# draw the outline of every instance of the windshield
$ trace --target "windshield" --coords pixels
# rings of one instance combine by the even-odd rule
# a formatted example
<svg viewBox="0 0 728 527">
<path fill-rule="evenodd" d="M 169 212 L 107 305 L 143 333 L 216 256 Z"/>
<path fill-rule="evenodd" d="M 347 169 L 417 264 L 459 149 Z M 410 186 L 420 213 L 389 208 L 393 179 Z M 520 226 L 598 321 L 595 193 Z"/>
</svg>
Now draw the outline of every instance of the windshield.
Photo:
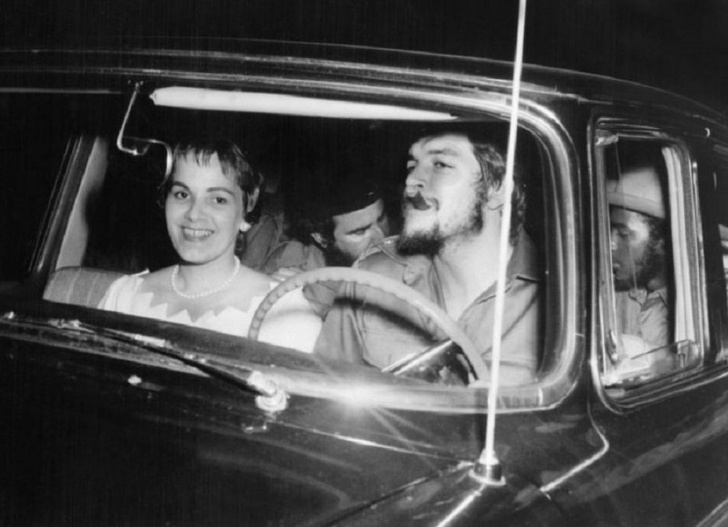
<svg viewBox="0 0 728 527">
<path fill-rule="evenodd" d="M 376 106 L 368 119 L 358 106 L 352 119 L 345 116 L 350 106 L 313 105 L 295 115 L 250 107 L 203 109 L 156 104 L 145 96 L 130 108 L 128 123 L 117 142 L 118 125 L 85 136 L 89 151 L 73 176 L 80 181 L 56 265 L 43 295 L 46 299 L 260 341 L 294 350 L 315 360 L 347 363 L 431 384 L 455 386 L 483 385 L 490 362 L 497 235 L 503 203 L 502 189 L 508 122 L 491 118 L 458 122 L 446 114 Z M 548 178 L 539 141 L 523 130 L 518 136 L 517 177 L 509 245 L 502 373 L 505 386 L 533 385 L 553 359 L 546 358 L 547 246 L 551 226 L 544 189 Z M 368 272 L 365 277 L 320 273 L 311 278 L 305 273 L 332 267 Z M 270 296 L 284 281 L 303 276 L 298 283 Z M 115 111 L 121 126 L 124 103 L 117 98 Z"/>
</svg>

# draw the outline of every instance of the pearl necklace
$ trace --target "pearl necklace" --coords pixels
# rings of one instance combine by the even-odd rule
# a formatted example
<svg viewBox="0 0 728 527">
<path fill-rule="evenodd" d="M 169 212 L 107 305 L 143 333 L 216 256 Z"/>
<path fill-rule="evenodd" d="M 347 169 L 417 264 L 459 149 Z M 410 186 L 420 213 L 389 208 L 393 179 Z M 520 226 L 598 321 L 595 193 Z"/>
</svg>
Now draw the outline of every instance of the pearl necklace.
<svg viewBox="0 0 728 527">
<path fill-rule="evenodd" d="M 173 291 L 179 296 L 186 299 L 195 299 L 205 297 L 221 291 L 229 285 L 237 275 L 241 266 L 240 260 L 235 256 L 235 267 L 232 275 L 221 284 L 213 289 L 194 294 L 188 294 L 183 292 L 177 287 L 176 282 L 180 266 L 176 265 L 171 275 L 171 279 L 170 280 Z"/>
</svg>

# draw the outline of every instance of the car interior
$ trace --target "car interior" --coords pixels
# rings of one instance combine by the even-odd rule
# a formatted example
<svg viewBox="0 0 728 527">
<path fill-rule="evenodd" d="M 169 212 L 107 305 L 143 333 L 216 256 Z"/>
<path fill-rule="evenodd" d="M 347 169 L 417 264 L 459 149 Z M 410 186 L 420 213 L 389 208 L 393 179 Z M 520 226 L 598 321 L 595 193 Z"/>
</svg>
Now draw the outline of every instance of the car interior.
<svg viewBox="0 0 728 527">
<path fill-rule="evenodd" d="M 382 191 L 391 225 L 397 227 L 409 144 L 431 130 L 473 128 L 505 149 L 509 124 L 499 119 L 432 115 L 407 108 L 354 105 L 332 110 L 327 103 L 300 111 L 300 102 L 251 96 L 254 102 L 230 103 L 224 109 L 188 107 L 176 102 L 160 105 L 154 94 L 130 103 L 126 96 L 67 96 L 66 114 L 58 117 L 61 132 L 46 130 L 47 135 L 64 137 L 66 151 L 54 174 L 67 173 L 74 182 L 56 187 L 55 192 L 66 192 L 70 201 L 62 205 L 71 208 L 55 261 L 43 292 L 44 300 L 96 308 L 111 283 L 120 276 L 173 265 L 176 255 L 167 236 L 158 189 L 168 167 L 169 149 L 176 143 L 192 137 L 225 137 L 239 144 L 265 178 L 265 190 L 253 214 L 254 223 L 240 257 L 245 265 L 255 268 L 263 263 L 266 255 L 291 236 L 291 224 L 317 204 L 319 196 L 330 189 L 332 177 L 339 177 L 347 163 L 364 164 Z M 552 228 L 553 207 L 544 198 L 545 179 L 550 177 L 544 166 L 542 148 L 533 135 L 523 130 L 519 134 L 517 162 L 524 179 L 528 199 L 524 227 L 537 246 L 546 277 L 549 233 Z M 46 210 L 44 221 L 49 222 L 60 211 Z M 31 96 L 25 104 L 36 104 Z"/>
</svg>

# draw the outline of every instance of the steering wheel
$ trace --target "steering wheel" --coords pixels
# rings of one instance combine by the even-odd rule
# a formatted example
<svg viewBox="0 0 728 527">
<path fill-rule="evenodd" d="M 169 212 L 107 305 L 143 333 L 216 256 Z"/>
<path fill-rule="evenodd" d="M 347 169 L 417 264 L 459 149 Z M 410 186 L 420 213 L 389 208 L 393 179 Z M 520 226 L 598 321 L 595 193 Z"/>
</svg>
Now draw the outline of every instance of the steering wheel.
<svg viewBox="0 0 728 527">
<path fill-rule="evenodd" d="M 413 307 L 430 320 L 454 342 L 459 345 L 470 364 L 477 379 L 486 379 L 488 370 L 486 363 L 471 340 L 457 323 L 441 308 L 415 290 L 390 278 L 368 271 L 346 267 L 325 267 L 319 269 L 303 272 L 284 281 L 267 294 L 255 312 L 248 333 L 248 339 L 257 340 L 265 316 L 277 301 L 290 291 L 308 285 L 329 281 L 350 282 L 369 287 L 391 295 Z"/>
</svg>

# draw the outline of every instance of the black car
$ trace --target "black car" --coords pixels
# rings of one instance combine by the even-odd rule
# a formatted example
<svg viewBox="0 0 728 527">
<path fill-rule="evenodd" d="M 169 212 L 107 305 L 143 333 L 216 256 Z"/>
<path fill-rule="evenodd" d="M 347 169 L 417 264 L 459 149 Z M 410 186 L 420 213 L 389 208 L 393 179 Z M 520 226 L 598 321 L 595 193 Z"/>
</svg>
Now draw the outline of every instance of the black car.
<svg viewBox="0 0 728 527">
<path fill-rule="evenodd" d="M 0 51 L 0 154 L 4 171 L 0 203 L 0 449 L 0 525 L 718 525 L 728 520 L 728 321 L 725 275 L 728 271 L 728 128 L 718 112 L 676 95 L 627 82 L 537 67 L 523 69 L 517 153 L 528 197 L 524 228 L 536 244 L 543 271 L 539 372 L 533 383 L 500 387 L 494 440 L 503 480 L 495 485 L 474 470 L 485 443 L 488 385 L 481 369 L 444 383 L 439 368 L 457 372 L 474 359 L 457 351 L 410 359 L 390 372 L 176 323 L 100 310 L 98 306 L 113 279 L 174 263 L 157 197 L 168 163 L 169 147 L 184 137 L 222 132 L 244 146 L 269 183 L 259 206 L 257 228 L 277 217 L 275 235 L 264 240 L 264 254 L 294 221 L 288 212 L 316 206 L 316 191 L 332 183 L 337 171 L 317 170 L 316 163 L 363 145 L 395 218 L 410 144 L 421 130 L 446 125 L 478 130 L 500 145 L 507 142 L 511 97 L 511 65 L 483 60 L 327 46 L 251 42 L 198 49 L 158 41 L 120 50 L 112 46 Z M 669 341 L 635 350 L 620 331 L 609 190 L 628 163 L 647 164 L 658 172 L 667 236 L 666 322 Z"/>
</svg>

